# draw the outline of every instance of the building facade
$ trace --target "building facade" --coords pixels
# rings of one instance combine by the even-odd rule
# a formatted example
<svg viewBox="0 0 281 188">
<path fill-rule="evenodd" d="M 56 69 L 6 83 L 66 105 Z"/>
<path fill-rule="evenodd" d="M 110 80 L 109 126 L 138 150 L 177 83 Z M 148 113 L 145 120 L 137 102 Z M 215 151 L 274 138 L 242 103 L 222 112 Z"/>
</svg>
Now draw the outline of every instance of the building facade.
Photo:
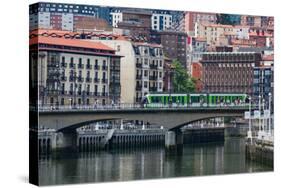
<svg viewBox="0 0 281 188">
<path fill-rule="evenodd" d="M 254 70 L 253 89 L 253 98 L 257 100 L 260 95 L 262 97 L 260 98 L 267 99 L 268 97 L 270 92 L 273 96 L 273 67 L 269 66 L 263 67 L 265 66 L 261 66 L 259 67 L 255 67 Z"/>
<path fill-rule="evenodd" d="M 34 4 L 30 5 L 29 10 L 29 16 L 30 30 L 39 29 L 37 28 L 51 29 L 66 30 L 71 31 L 75 31 L 79 28 L 75 28 L 79 25 L 80 29 L 83 24 L 85 24 L 85 19 L 99 18 L 104 20 L 108 26 L 109 20 L 109 8 L 105 7 L 87 5 L 56 3 L 41 2 Z M 93 26 L 89 29 L 95 29 Z M 81 22 L 81 17 L 85 18 L 83 18 Z"/>
<path fill-rule="evenodd" d="M 197 92 L 201 92 L 203 88 L 202 79 L 202 66 L 200 62 L 192 62 L 191 69 L 191 75 L 193 79 L 194 77 L 195 81 L 195 91 Z"/>
<path fill-rule="evenodd" d="M 161 31 L 170 29 L 172 26 L 172 15 L 168 14 L 166 11 L 162 11 L 164 12 L 154 13 L 152 14 L 151 21 L 152 30 L 156 30 Z"/>
<path fill-rule="evenodd" d="M 151 34 L 150 41 L 153 43 L 161 44 L 163 47 L 164 55 L 169 58 L 173 60 L 178 60 L 184 68 L 188 69 L 189 65 L 187 65 L 187 46 L 188 48 L 187 34 L 183 32 L 163 31 L 152 31 Z"/>
<path fill-rule="evenodd" d="M 134 43 L 133 46 L 135 55 L 136 71 L 136 102 L 141 102 L 143 96 L 144 96 L 149 93 L 162 92 L 163 92 L 163 88 L 164 84 L 163 81 L 164 73 L 163 69 L 164 65 L 164 57 L 163 50 L 161 45 L 145 43 Z"/>
<path fill-rule="evenodd" d="M 31 64 L 36 68 L 31 71 L 33 76 L 38 77 L 31 80 L 38 80 L 39 90 L 39 105 L 49 105 L 53 106 L 66 105 L 76 106 L 87 105 L 95 105 L 93 104 L 103 105 L 120 102 L 120 56 L 116 55 L 113 49 L 100 43 L 95 43 L 73 39 L 67 39 L 47 37 L 40 36 L 30 39 L 30 53 L 35 55 L 31 55 Z"/>
<path fill-rule="evenodd" d="M 120 65 L 121 69 L 120 73 L 121 87 L 121 102 L 130 104 L 135 103 L 140 103 L 142 99 L 146 94 L 156 92 L 163 92 L 164 85 L 163 81 L 164 77 L 164 60 L 163 49 L 161 45 L 147 43 L 141 42 L 134 42 L 127 40 L 121 40 L 118 39 L 114 40 L 99 40 L 104 44 L 113 48 L 116 50 L 116 54 L 122 56 Z"/>
<path fill-rule="evenodd" d="M 196 22 L 195 32 L 195 36 L 201 38 L 205 38 L 208 46 L 216 46 L 227 45 L 229 44 L 229 40 L 236 34 L 233 31 L 233 26 L 231 25 L 212 24 L 203 24 L 201 23 L 197 24 Z"/>
<path fill-rule="evenodd" d="M 193 12 L 184 12 L 180 19 L 179 24 L 175 29 L 178 31 L 185 32 L 190 36 L 194 36 L 196 35 L 195 32 L 196 23 L 209 24 L 215 24 L 217 19 L 216 15 L 215 13 L 211 13 Z"/>
<path fill-rule="evenodd" d="M 251 95 L 253 94 L 254 67 L 259 66 L 261 59 L 261 54 L 253 52 L 210 52 L 203 54 L 201 62 L 202 66 L 202 74 L 203 92 L 222 92 L 241 93 L 245 93 Z"/>
</svg>

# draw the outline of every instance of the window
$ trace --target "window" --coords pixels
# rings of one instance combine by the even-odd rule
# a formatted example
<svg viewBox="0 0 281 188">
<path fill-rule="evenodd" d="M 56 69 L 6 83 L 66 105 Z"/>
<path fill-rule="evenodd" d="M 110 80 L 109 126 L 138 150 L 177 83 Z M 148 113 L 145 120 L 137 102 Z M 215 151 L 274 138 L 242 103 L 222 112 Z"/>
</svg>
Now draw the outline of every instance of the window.
<svg viewBox="0 0 281 188">
<path fill-rule="evenodd" d="M 147 65 L 148 65 L 148 59 L 144 59 L 144 64 Z"/>
<path fill-rule="evenodd" d="M 144 76 L 147 77 L 148 75 L 148 71 L 146 70 L 144 70 Z"/>
<path fill-rule="evenodd" d="M 270 70 L 265 70 L 265 75 L 270 75 Z"/>
<path fill-rule="evenodd" d="M 147 81 L 144 81 L 144 88 L 147 88 L 148 86 L 148 85 Z"/>
<path fill-rule="evenodd" d="M 117 45 L 117 50 L 119 53 L 121 49 L 120 45 Z"/>
<path fill-rule="evenodd" d="M 61 105 L 64 105 L 64 98 L 61 98 Z"/>
</svg>

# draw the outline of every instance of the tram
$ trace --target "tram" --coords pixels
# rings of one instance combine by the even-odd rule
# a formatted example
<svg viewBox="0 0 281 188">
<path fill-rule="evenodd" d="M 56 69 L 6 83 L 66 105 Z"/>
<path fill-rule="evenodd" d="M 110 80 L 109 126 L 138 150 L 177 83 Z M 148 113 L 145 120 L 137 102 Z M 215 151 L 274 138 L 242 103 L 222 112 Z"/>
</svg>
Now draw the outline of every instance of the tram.
<svg viewBox="0 0 281 188">
<path fill-rule="evenodd" d="M 148 94 L 143 98 L 142 103 L 143 107 L 147 108 L 168 107 L 205 107 L 228 106 L 243 106 L 248 105 L 249 101 L 247 95 L 248 94 L 238 93 L 189 93 L 185 94 L 175 93 L 170 94 L 168 93 L 157 93 L 153 94 Z"/>
</svg>

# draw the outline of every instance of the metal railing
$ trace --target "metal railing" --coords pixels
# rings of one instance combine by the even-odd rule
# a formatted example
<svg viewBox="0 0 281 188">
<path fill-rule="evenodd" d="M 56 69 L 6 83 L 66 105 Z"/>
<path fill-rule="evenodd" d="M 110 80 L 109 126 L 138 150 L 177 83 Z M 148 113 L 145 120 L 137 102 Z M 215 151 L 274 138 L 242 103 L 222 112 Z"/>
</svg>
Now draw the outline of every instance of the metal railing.
<svg viewBox="0 0 281 188">
<path fill-rule="evenodd" d="M 133 104 L 125 103 L 121 103 L 119 104 L 108 104 L 102 105 L 102 104 L 80 105 L 79 104 L 73 105 L 66 105 L 44 104 L 44 106 L 38 105 L 38 109 L 40 112 L 51 111 L 89 111 L 94 110 L 92 111 L 99 110 L 148 110 L 153 109 L 151 110 L 164 109 L 203 109 L 201 110 L 208 109 L 217 109 L 226 110 L 231 109 L 235 110 L 244 109 L 245 111 L 249 108 L 249 104 L 229 105 L 222 105 L 220 104 L 216 105 L 198 104 L 174 104 L 145 104 L 131 103 Z M 252 104 L 251 109 L 257 109 L 257 105 L 253 105 Z"/>
</svg>

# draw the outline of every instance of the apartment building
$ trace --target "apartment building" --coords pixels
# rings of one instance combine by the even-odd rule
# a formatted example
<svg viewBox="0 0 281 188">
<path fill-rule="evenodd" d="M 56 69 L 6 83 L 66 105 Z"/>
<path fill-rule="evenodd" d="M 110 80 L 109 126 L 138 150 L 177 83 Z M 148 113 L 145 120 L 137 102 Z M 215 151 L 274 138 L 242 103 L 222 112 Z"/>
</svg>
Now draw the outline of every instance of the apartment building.
<svg viewBox="0 0 281 188">
<path fill-rule="evenodd" d="M 120 101 L 120 60 L 121 56 L 116 55 L 113 49 L 101 43 L 95 42 L 89 42 L 76 39 L 70 39 L 39 36 L 30 39 L 31 74 L 32 76 L 31 80 L 38 84 L 39 92 L 39 105 L 70 105 L 74 106 L 100 104 L 101 105 L 111 104 L 112 101 L 116 103 Z"/>
<path fill-rule="evenodd" d="M 121 69 L 120 73 L 121 87 L 121 102 L 126 103 L 139 103 L 146 94 L 154 92 L 163 92 L 164 62 L 163 48 L 161 45 L 141 42 L 134 42 L 127 40 L 117 40 L 99 40 L 104 44 L 116 50 L 116 54 L 122 56 L 120 65 Z"/>
<path fill-rule="evenodd" d="M 207 42 L 207 45 L 212 46 L 217 46 L 228 45 L 230 40 L 236 35 L 233 30 L 233 26 L 231 25 L 212 24 L 208 24 L 196 23 L 195 30 L 195 36 L 201 38 L 205 38 Z"/>
<path fill-rule="evenodd" d="M 202 74 L 203 92 L 221 92 L 242 93 L 253 94 L 253 89 L 254 67 L 259 66 L 261 59 L 261 54 L 253 52 L 209 52 L 203 54 L 201 62 L 202 68 Z"/>
</svg>

